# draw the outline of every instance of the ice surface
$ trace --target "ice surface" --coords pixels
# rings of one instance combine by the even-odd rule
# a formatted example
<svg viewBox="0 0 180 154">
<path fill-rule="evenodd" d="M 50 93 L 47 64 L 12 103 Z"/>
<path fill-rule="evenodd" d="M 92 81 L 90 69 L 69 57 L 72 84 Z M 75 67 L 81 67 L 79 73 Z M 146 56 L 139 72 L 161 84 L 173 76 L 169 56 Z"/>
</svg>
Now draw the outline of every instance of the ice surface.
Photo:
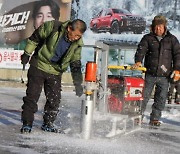
<svg viewBox="0 0 180 154">
<path fill-rule="evenodd" d="M 40 129 L 42 122 L 42 116 L 45 99 L 43 92 L 38 104 L 39 110 L 35 115 L 35 119 L 33 130 L 31 134 L 20 134 L 20 128 L 21 126 L 20 119 L 22 100 L 22 98 L 25 94 L 25 88 L 14 88 L 0 87 L 0 139 L 0 153 L 4 154 L 8 153 L 29 154 L 33 153 L 36 154 L 42 153 L 47 154 L 117 154 L 130 154 L 130 153 L 134 154 L 138 153 L 151 154 L 155 153 L 164 154 L 168 153 L 176 154 L 180 154 L 180 113 L 179 108 L 166 108 L 163 112 L 161 120 L 163 124 L 162 129 L 152 130 L 154 129 L 142 128 L 134 131 L 130 133 L 126 133 L 121 135 L 116 136 L 112 138 L 107 138 L 105 133 L 105 129 L 109 127 L 110 123 L 102 122 L 103 117 L 95 113 L 95 117 L 96 121 L 95 125 L 99 124 L 103 125 L 92 132 L 95 132 L 90 140 L 85 140 L 81 138 L 80 131 L 81 103 L 82 98 L 77 98 L 72 91 L 62 91 L 62 101 L 59 114 L 55 123 L 59 127 L 60 127 L 66 131 L 66 134 L 58 134 L 43 132 Z M 144 122 L 148 123 L 149 119 L 149 114 L 151 110 L 151 106 L 153 101 L 151 100 L 148 105 L 147 110 L 145 114 Z M 100 121 L 98 124 L 98 119 Z"/>
</svg>

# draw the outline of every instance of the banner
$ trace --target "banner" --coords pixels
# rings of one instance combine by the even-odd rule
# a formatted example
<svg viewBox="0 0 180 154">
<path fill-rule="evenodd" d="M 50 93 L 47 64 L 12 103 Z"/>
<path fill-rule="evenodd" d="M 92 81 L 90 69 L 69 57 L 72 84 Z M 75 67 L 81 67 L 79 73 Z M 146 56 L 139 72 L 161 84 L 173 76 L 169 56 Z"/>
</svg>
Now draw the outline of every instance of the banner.
<svg viewBox="0 0 180 154">
<path fill-rule="evenodd" d="M 18 69 L 22 69 L 22 65 L 20 59 L 20 58 L 24 51 L 23 50 L 19 50 L 5 49 L 0 49 L 0 64 L 1 68 L 10 68 L 14 69 L 14 68 Z"/>
<path fill-rule="evenodd" d="M 71 5 L 71 0 L 17 0 L 0 0 L 0 48 L 2 53 L 1 54 L 2 61 L 0 64 L 0 68 L 18 68 L 20 67 L 16 64 L 17 60 L 20 65 L 20 60 L 19 55 L 21 54 L 25 47 L 28 37 L 30 37 L 34 30 L 38 28 L 40 25 L 46 21 L 55 20 L 65 21 L 70 19 Z M 15 54 L 17 59 L 13 59 L 13 54 Z M 12 56 L 7 56 L 8 58 L 6 62 L 6 54 L 10 55 Z M 18 59 L 17 57 L 18 54 Z"/>
<path fill-rule="evenodd" d="M 100 41 L 107 42 L 107 44 L 116 44 L 122 49 L 117 51 L 112 49 L 109 53 L 109 64 L 124 65 L 132 65 L 134 62 L 134 55 L 138 44 L 142 38 L 145 34 L 150 33 L 152 21 L 155 16 L 160 14 L 165 16 L 168 22 L 167 25 L 168 30 L 180 40 L 180 1 L 176 0 L 114 0 L 92 0 L 87 2 L 87 0 L 73 0 L 72 4 L 71 19 L 79 18 L 85 21 L 87 25 L 88 29 L 84 36 L 84 40 L 85 44 L 90 45 L 94 45 L 96 41 Z M 90 54 L 89 49 L 84 48 L 82 54 L 83 66 L 85 66 L 87 61 L 93 61 L 93 53 Z"/>
</svg>

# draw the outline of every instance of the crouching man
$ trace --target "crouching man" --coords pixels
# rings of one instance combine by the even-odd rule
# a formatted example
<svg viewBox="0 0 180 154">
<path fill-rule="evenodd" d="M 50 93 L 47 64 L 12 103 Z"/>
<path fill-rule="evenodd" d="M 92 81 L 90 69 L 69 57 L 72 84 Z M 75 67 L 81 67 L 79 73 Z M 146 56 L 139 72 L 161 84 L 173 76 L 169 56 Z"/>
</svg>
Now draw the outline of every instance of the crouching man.
<svg viewBox="0 0 180 154">
<path fill-rule="evenodd" d="M 46 22 L 37 29 L 34 32 L 29 38 L 23 54 L 21 57 L 22 63 L 23 65 L 27 64 L 32 53 L 33 53 L 30 62 L 30 67 L 28 71 L 28 80 L 26 92 L 26 96 L 23 99 L 22 112 L 21 119 L 23 123 L 21 130 L 22 133 L 27 132 L 31 132 L 33 124 L 34 118 L 34 113 L 38 111 L 37 103 L 41 93 L 43 86 L 46 98 L 46 103 L 44 107 L 44 112 L 42 130 L 52 132 L 57 132 L 57 130 L 53 124 L 56 118 L 57 114 L 59 110 L 59 106 L 61 98 L 61 78 L 62 74 L 67 68 L 70 65 L 71 72 L 77 96 L 81 96 L 83 93 L 82 81 L 81 64 L 81 49 L 83 45 L 82 35 L 86 30 L 86 26 L 85 22 L 79 19 L 75 20 L 62 23 L 55 20 Z"/>
</svg>

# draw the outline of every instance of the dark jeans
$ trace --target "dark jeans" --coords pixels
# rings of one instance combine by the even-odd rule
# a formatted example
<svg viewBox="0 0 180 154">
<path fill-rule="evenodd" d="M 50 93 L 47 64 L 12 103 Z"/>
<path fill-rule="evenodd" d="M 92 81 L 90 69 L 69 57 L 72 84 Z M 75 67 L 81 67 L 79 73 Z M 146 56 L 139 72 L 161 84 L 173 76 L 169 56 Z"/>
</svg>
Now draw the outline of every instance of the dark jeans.
<svg viewBox="0 0 180 154">
<path fill-rule="evenodd" d="M 180 102 L 180 81 L 176 82 L 172 82 L 170 85 L 168 95 L 168 101 L 171 102 L 173 93 L 174 93 L 174 89 L 176 89 L 175 98 L 175 102 L 178 103 Z"/>
<path fill-rule="evenodd" d="M 151 97 L 151 94 L 155 85 L 154 102 L 152 106 L 152 111 L 150 115 L 150 120 L 159 120 L 161 116 L 161 111 L 164 109 L 166 100 L 167 99 L 168 87 L 168 79 L 165 77 L 155 77 L 148 74 L 146 74 L 145 79 L 144 97 L 144 99 L 142 103 L 142 113 L 143 115 L 146 108 L 148 102 Z"/>
<path fill-rule="evenodd" d="M 23 124 L 32 124 L 34 120 L 34 113 L 38 111 L 38 108 L 37 103 L 39 99 L 42 89 L 43 85 L 44 87 L 44 91 L 46 98 L 46 103 L 44 107 L 44 113 L 43 120 L 44 118 L 44 123 L 52 123 L 54 122 L 56 117 L 59 110 L 59 106 L 61 97 L 61 75 L 55 75 L 49 74 L 38 69 L 36 67 L 30 66 L 27 77 L 28 77 L 28 80 L 26 92 L 26 96 L 24 97 L 23 98 L 24 103 L 22 106 L 23 111 L 22 112 L 21 118 L 23 122 Z"/>
</svg>

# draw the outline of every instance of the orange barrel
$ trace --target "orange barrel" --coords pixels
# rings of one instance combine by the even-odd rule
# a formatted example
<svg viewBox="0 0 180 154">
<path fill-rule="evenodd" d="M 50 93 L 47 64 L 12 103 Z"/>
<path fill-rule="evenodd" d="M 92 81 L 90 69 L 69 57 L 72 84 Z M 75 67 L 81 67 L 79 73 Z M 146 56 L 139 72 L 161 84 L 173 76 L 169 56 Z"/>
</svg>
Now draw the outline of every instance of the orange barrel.
<svg viewBox="0 0 180 154">
<path fill-rule="evenodd" d="M 97 64 L 94 62 L 87 62 L 86 65 L 85 80 L 85 81 L 96 82 L 96 76 L 97 68 Z"/>
</svg>

